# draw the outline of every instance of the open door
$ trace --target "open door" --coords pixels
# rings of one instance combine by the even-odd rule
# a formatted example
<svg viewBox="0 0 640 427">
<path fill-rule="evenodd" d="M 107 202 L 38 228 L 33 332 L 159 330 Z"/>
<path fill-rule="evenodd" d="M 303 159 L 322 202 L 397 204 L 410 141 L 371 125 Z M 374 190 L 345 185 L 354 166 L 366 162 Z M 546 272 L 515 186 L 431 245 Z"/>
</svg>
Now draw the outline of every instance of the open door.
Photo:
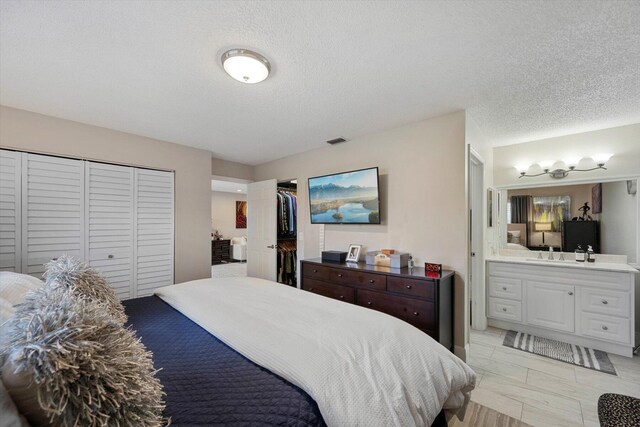
<svg viewBox="0 0 640 427">
<path fill-rule="evenodd" d="M 247 184 L 247 276 L 276 281 L 277 260 L 276 255 L 277 234 L 276 205 L 276 191 L 277 183 L 275 179 Z"/>
</svg>

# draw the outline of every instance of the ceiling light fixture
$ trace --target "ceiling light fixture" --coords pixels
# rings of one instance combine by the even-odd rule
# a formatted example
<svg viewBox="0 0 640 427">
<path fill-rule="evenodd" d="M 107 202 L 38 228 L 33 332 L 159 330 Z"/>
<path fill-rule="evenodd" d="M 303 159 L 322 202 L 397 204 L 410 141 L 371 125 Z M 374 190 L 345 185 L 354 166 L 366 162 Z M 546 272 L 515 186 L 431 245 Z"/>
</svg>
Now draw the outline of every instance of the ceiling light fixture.
<svg viewBox="0 0 640 427">
<path fill-rule="evenodd" d="M 263 56 L 253 51 L 245 49 L 231 49 L 224 53 L 221 58 L 222 64 L 224 69 L 231 77 L 240 82 L 252 84 L 261 82 L 267 78 L 271 70 L 271 66 L 268 60 Z"/>
<path fill-rule="evenodd" d="M 542 168 L 542 172 L 535 174 L 528 174 L 527 172 L 529 168 L 526 168 L 521 165 L 515 167 L 521 172 L 519 178 L 526 177 L 537 177 L 546 174 L 555 179 L 561 179 L 566 177 L 571 172 L 585 172 L 600 169 L 606 170 L 605 164 L 614 154 L 598 154 L 591 157 L 596 162 L 596 167 L 584 169 L 577 169 L 575 164 L 579 163 L 573 159 L 569 162 L 565 163 L 569 166 L 566 168 L 558 168 L 551 170 L 549 161 L 539 162 L 538 165 Z"/>
</svg>

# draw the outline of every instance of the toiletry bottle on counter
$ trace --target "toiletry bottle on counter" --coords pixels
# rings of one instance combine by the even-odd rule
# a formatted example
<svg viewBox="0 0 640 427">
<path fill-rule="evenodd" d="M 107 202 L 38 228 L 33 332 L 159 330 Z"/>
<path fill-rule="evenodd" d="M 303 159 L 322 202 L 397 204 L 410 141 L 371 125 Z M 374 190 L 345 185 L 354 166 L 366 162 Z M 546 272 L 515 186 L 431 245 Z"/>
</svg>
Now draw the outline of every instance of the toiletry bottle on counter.
<svg viewBox="0 0 640 427">
<path fill-rule="evenodd" d="M 576 250 L 575 251 L 575 258 L 577 262 L 585 262 L 585 257 L 586 259 L 585 252 L 580 245 L 578 245 Z"/>
<path fill-rule="evenodd" d="M 587 262 L 595 262 L 595 253 L 591 245 L 588 245 L 587 256 Z"/>
</svg>

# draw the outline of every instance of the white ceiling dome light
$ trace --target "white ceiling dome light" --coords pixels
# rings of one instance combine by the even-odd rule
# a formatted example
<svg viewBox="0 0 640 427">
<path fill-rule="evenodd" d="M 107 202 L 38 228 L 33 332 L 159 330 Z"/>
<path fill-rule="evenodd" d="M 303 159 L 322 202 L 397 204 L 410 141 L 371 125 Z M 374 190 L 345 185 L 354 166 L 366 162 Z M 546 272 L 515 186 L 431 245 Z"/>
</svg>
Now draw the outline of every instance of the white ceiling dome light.
<svg viewBox="0 0 640 427">
<path fill-rule="evenodd" d="M 221 59 L 224 70 L 233 78 L 238 81 L 251 84 L 258 83 L 266 79 L 270 72 L 271 66 L 268 60 L 263 56 L 253 51 L 245 49 L 232 49 L 227 51 L 223 54 Z"/>
</svg>

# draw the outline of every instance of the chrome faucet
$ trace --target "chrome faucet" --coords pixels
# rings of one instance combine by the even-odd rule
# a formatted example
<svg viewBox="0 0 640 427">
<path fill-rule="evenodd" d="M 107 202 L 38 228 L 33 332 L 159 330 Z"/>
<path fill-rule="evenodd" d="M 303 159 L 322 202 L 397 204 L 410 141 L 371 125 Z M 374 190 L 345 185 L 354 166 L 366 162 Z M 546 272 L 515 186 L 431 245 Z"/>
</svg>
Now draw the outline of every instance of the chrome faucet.
<svg viewBox="0 0 640 427">
<path fill-rule="evenodd" d="M 543 260 L 541 259 L 543 259 L 542 255 L 542 251 L 538 251 L 538 254 L 537 259 Z"/>
<path fill-rule="evenodd" d="M 565 261 L 564 254 L 565 253 L 561 252 L 560 253 L 559 261 Z"/>
<path fill-rule="evenodd" d="M 549 250 L 548 260 L 554 260 L 553 253 L 553 246 L 552 248 L 550 245 Z"/>
</svg>

